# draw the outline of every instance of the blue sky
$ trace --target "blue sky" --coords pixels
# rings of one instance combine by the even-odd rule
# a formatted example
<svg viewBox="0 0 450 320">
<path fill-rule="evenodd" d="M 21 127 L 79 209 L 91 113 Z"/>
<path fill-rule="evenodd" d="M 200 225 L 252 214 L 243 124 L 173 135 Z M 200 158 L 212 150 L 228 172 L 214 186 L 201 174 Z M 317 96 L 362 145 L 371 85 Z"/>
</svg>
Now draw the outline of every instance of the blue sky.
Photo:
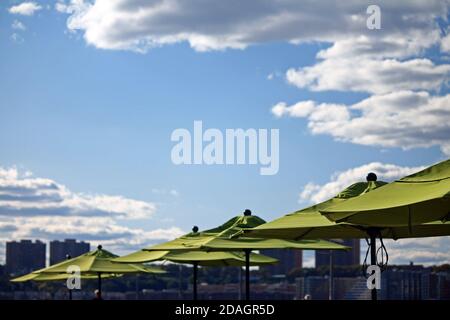
<svg viewBox="0 0 450 320">
<path fill-rule="evenodd" d="M 383 30 L 368 32 L 364 22 L 333 31 L 334 26 L 308 25 L 311 31 L 287 32 L 281 27 L 266 33 L 244 28 L 230 31 L 232 19 L 238 25 L 249 19 L 256 24 L 268 16 L 277 17 L 278 9 L 252 3 L 241 16 L 235 16 L 231 7 L 222 14 L 230 19 L 195 20 L 200 4 L 192 2 L 192 13 L 181 17 L 174 13 L 164 27 L 159 20 L 144 16 L 137 31 L 131 27 L 136 21 L 116 18 L 139 9 L 134 1 L 119 0 L 126 9 L 102 1 L 74 2 L 35 1 L 34 9 L 22 7 L 14 11 L 24 1 L 2 1 L 0 7 L 0 166 L 4 171 L 4 185 L 32 185 L 33 193 L 41 185 L 38 177 L 58 183 L 58 196 L 65 200 L 68 188 L 72 206 L 66 206 L 51 216 L 38 200 L 32 213 L 26 213 L 18 200 L 11 212 L 11 203 L 3 203 L 0 222 L 0 239 L 4 241 L 14 237 L 44 238 L 83 237 L 78 225 L 94 225 L 90 240 L 94 243 L 105 243 L 122 253 L 187 231 L 195 224 L 202 229 L 217 225 L 248 208 L 267 221 L 308 205 L 314 196 L 304 194 L 307 184 L 331 197 L 329 181 L 340 187 L 365 177 L 360 169 L 360 177 L 349 173 L 339 180 L 335 174 L 355 168 L 373 168 L 391 179 L 447 158 L 450 128 L 445 125 L 429 132 L 419 125 L 419 118 L 402 121 L 404 115 L 394 102 L 390 112 L 378 111 L 361 118 L 363 130 L 347 118 L 341 119 L 333 104 L 359 118 L 362 109 L 349 107 L 369 98 L 366 108 L 371 108 L 374 99 L 409 99 L 421 119 L 434 112 L 421 109 L 442 111 L 443 123 L 450 122 L 448 103 L 448 54 L 447 23 L 437 24 L 435 16 L 447 17 L 439 2 L 421 3 L 425 8 L 406 4 L 381 4 Z M 258 166 L 175 166 L 170 159 L 172 131 L 178 128 L 192 129 L 194 120 L 202 120 L 205 128 L 278 128 L 280 132 L 280 169 L 276 176 L 260 176 Z M 145 212 L 137 217 L 122 217 L 123 213 L 99 203 L 102 195 L 121 196 L 116 205 L 126 211 L 128 205 L 140 207 Z M 362 2 L 336 12 L 336 21 L 350 13 L 366 19 L 365 6 Z M 396 25 L 391 17 L 402 11 L 414 13 L 425 20 Z M 295 103 L 313 101 L 315 110 L 323 107 L 327 115 L 340 119 L 337 124 Z M 361 37 L 367 37 L 368 52 L 345 51 L 349 45 L 361 45 Z M 396 125 L 388 136 L 380 126 L 384 117 Z M 439 262 L 448 261 L 449 244 L 440 250 Z M 105 223 L 115 223 L 106 237 L 100 227 Z M 433 263 L 429 256 L 411 256 L 419 262 Z M 96 23 L 107 16 L 119 20 L 108 24 Z M 321 59 L 316 54 L 344 45 Z M 70 228 L 47 228 L 58 221 Z M 354 76 L 365 88 L 345 79 Z M 272 107 L 283 102 L 283 106 L 277 114 Z M 314 13 L 321 17 L 328 15 L 319 8 Z M 206 6 L 205 11 L 210 10 L 212 19 L 217 10 Z M 320 62 L 327 62 L 336 67 L 329 69 Z M 376 64 L 359 64 L 366 59 Z M 409 261 L 400 255 L 397 262 Z M 128 236 L 133 237 L 132 243 L 125 243 Z M 387 60 L 396 62 L 386 67 Z M 399 51 L 390 51 L 390 44 Z M 347 69 L 354 63 L 355 70 Z"/>
</svg>

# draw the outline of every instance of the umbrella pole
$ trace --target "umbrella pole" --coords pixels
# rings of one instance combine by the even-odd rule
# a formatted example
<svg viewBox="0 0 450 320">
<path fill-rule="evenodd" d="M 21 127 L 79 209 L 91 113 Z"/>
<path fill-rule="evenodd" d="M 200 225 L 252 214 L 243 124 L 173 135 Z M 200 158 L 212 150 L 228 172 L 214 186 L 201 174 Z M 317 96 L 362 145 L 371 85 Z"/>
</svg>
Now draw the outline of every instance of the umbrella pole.
<svg viewBox="0 0 450 320">
<path fill-rule="evenodd" d="M 72 300 L 72 289 L 68 289 L 69 293 L 69 300 Z M 66 256 L 66 260 L 70 260 L 71 259 L 71 255 L 67 254 Z"/>
<path fill-rule="evenodd" d="M 98 272 L 98 287 L 99 295 L 101 298 L 102 294 L 101 281 L 101 274 L 102 273 Z"/>
<path fill-rule="evenodd" d="M 371 265 L 376 265 L 376 238 L 375 234 L 371 233 L 370 236 L 370 247 L 371 261 Z M 378 300 L 377 299 L 377 290 L 378 289 L 374 288 L 371 291 L 371 299 L 374 301 Z"/>
<path fill-rule="evenodd" d="M 197 300 L 197 285 L 198 267 L 198 262 L 194 262 L 193 265 L 193 300 Z"/>
<path fill-rule="evenodd" d="M 333 250 L 330 250 L 329 255 L 329 269 L 330 267 L 329 274 L 329 300 L 333 300 L 333 293 L 334 289 L 333 282 Z"/>
<path fill-rule="evenodd" d="M 139 276 L 136 272 L 135 285 L 135 299 L 138 300 L 139 300 Z"/>
<path fill-rule="evenodd" d="M 242 300 L 243 296 L 242 294 L 243 290 L 242 285 L 242 266 L 239 266 L 239 270 L 238 277 L 239 277 L 238 281 L 239 287 L 239 295 L 238 300 Z"/>
<path fill-rule="evenodd" d="M 251 250 L 247 250 L 249 249 L 245 250 L 245 256 L 246 274 L 246 284 L 245 282 L 246 290 L 246 295 L 245 300 L 250 300 L 250 256 Z"/>
<path fill-rule="evenodd" d="M 179 271 L 178 269 L 179 275 L 179 299 L 182 299 L 183 295 L 183 289 L 182 285 L 183 287 L 182 271 L 182 266 L 183 265 L 179 264 Z"/>
</svg>

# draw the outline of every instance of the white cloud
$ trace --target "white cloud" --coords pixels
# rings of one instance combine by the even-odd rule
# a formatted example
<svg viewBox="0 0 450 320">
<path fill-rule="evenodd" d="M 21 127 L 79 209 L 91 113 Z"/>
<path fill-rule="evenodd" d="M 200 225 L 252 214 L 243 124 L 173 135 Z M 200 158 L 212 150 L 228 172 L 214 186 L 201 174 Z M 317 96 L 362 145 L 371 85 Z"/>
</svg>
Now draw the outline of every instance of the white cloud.
<svg viewBox="0 0 450 320">
<path fill-rule="evenodd" d="M 153 203 L 129 199 L 121 196 L 99 195 L 72 192 L 66 187 L 50 179 L 34 177 L 32 173 L 28 171 L 21 173 L 16 167 L 8 168 L 0 167 L 0 254 L 4 249 L 4 243 L 13 239 L 40 239 L 46 241 L 57 239 L 74 238 L 89 241 L 94 246 L 101 244 L 110 250 L 122 254 L 144 247 L 156 242 L 175 238 L 185 233 L 179 228 L 174 226 L 167 228 L 159 228 L 148 231 L 138 227 L 131 227 L 123 224 L 134 219 L 147 219 L 155 213 L 156 207 Z M 169 193 L 173 195 L 177 192 L 172 189 Z"/>
<path fill-rule="evenodd" d="M 446 36 L 441 39 L 441 45 L 440 43 L 441 49 L 441 50 L 448 53 L 449 51 L 450 53 L 450 34 L 447 34 Z"/>
<path fill-rule="evenodd" d="M 429 12 L 435 3 L 416 2 L 413 6 L 418 5 L 424 10 L 423 14 L 404 3 L 407 12 L 397 12 L 399 19 L 403 21 L 398 25 L 394 25 L 390 19 L 397 9 L 385 3 L 380 4 L 382 15 L 382 31 L 369 33 L 344 31 L 345 37 L 328 39 L 330 45 L 317 53 L 315 64 L 298 68 L 289 68 L 284 75 L 288 83 L 302 89 L 313 91 L 331 91 L 357 92 L 373 94 L 358 103 L 350 105 L 329 102 L 323 103 L 305 99 L 289 106 L 286 102 L 279 102 L 272 107 L 271 111 L 277 118 L 285 116 L 308 119 L 308 128 L 312 134 L 326 134 L 332 136 L 335 140 L 370 146 L 409 148 L 439 146 L 444 154 L 450 155 L 450 111 L 449 107 L 450 95 L 441 95 L 442 89 L 447 90 L 450 71 L 450 64 L 438 64 L 424 57 L 426 49 L 439 46 L 443 52 L 449 52 L 450 44 L 450 36 L 444 36 L 436 24 L 436 16 Z M 441 14 L 448 12 L 448 3 L 442 3 Z M 357 22 L 364 17 L 356 15 L 349 18 Z M 422 24 L 424 29 L 419 28 L 417 24 Z"/>
<path fill-rule="evenodd" d="M 12 14 L 16 14 L 28 16 L 32 16 L 35 12 L 41 10 L 42 6 L 34 2 L 23 2 L 23 3 L 13 6 L 9 8 L 9 12 Z"/>
<path fill-rule="evenodd" d="M 400 91 L 382 95 L 375 95 L 352 105 L 343 105 L 324 103 L 319 104 L 312 101 L 302 101 L 291 106 L 284 103 L 279 103 L 272 107 L 272 113 L 278 117 L 286 116 L 308 118 L 308 129 L 314 134 L 328 134 L 340 141 L 348 141 L 356 144 L 387 147 L 397 147 L 405 149 L 423 147 L 439 146 L 444 153 L 450 155 L 450 142 L 448 138 L 450 134 L 450 95 L 440 96 L 433 96 L 426 92 Z"/>
<path fill-rule="evenodd" d="M 390 39 L 400 36 L 413 43 L 412 47 L 422 47 L 430 45 L 432 37 L 439 29 L 435 21 L 435 17 L 445 17 L 447 4 L 437 0 L 424 2 L 400 1 L 382 1 L 378 3 L 382 9 L 383 17 L 382 24 L 383 32 L 374 33 L 366 28 L 366 3 L 355 1 L 348 1 L 338 4 L 334 1 L 306 1 L 287 0 L 274 2 L 268 1 L 252 2 L 235 0 L 224 1 L 218 0 L 203 1 L 161 0 L 146 1 L 126 0 L 97 0 L 91 1 L 73 0 L 69 3 L 56 3 L 56 10 L 69 14 L 67 25 L 69 29 L 83 31 L 86 42 L 98 48 L 129 50 L 144 52 L 150 48 L 180 42 L 187 42 L 196 50 L 200 51 L 233 48 L 241 49 L 252 44 L 276 41 L 286 41 L 294 43 L 314 41 L 333 42 L 363 35 L 372 38 L 382 38 Z M 418 37 L 422 41 L 415 41 Z"/>
<path fill-rule="evenodd" d="M 288 82 L 300 88 L 307 88 L 314 91 L 320 91 L 331 90 L 364 92 L 381 94 L 403 90 L 432 90 L 437 91 L 447 82 L 450 71 L 450 65 L 436 65 L 431 61 L 427 59 L 414 59 L 403 61 L 392 59 L 385 59 L 381 60 L 367 59 L 354 55 L 347 58 L 327 59 L 312 66 L 296 69 L 289 69 L 286 73 L 286 77 Z"/>
<path fill-rule="evenodd" d="M 11 26 L 13 28 L 11 29 L 18 30 L 22 30 L 22 31 L 26 30 L 26 29 L 25 25 L 21 22 L 17 20 L 14 20 Z"/>
<path fill-rule="evenodd" d="M 55 9 L 57 12 L 64 13 L 72 13 L 69 10 L 69 5 L 68 5 L 62 1 L 64 0 L 58 0 L 56 4 L 55 2 Z"/>
<path fill-rule="evenodd" d="M 429 33 L 425 33 L 419 30 L 411 30 L 407 35 L 388 35 L 373 37 L 365 35 L 352 36 L 336 41 L 329 47 L 317 53 L 317 58 L 322 60 L 333 59 L 338 59 L 356 57 L 367 59 L 375 59 L 380 60 L 386 58 L 402 58 L 420 55 L 424 49 L 428 48 L 435 44 L 439 43 L 441 36 L 440 30 L 436 29 Z"/>
<path fill-rule="evenodd" d="M 132 228 L 120 225 L 117 220 L 109 217 L 62 216 L 44 216 L 22 217 L 0 217 L 0 253 L 4 248 L 5 242 L 14 239 L 39 239 L 45 241 L 49 241 L 57 239 L 75 238 L 90 242 L 93 248 L 99 244 L 101 244 L 107 249 L 116 253 L 121 254 L 129 253 L 158 242 L 165 241 L 176 238 L 185 233 L 179 227 L 172 227 L 163 229 L 145 230 L 138 228 Z M 4 257 L 0 255 L 0 260 Z"/>
<path fill-rule="evenodd" d="M 294 117 L 306 117 L 310 115 L 316 107 L 316 102 L 309 100 L 307 101 L 302 101 L 295 104 L 289 107 L 285 102 L 281 102 L 272 107 L 272 113 L 277 117 L 287 116 Z"/>
<path fill-rule="evenodd" d="M 100 194 L 92 194 L 76 193 L 71 191 L 65 186 L 50 179 L 32 177 L 29 172 L 22 176 L 16 167 L 7 169 L 0 167 L 0 216 L 4 215 L 13 216 L 32 216 L 45 214 L 59 216 L 112 216 L 120 218 L 135 219 L 150 218 L 156 210 L 156 205 L 153 203 L 126 198 L 122 196 L 116 196 Z"/>
<path fill-rule="evenodd" d="M 300 202 L 305 202 L 319 203 L 335 196 L 347 187 L 354 183 L 364 181 L 369 172 L 373 172 L 378 176 L 378 180 L 389 182 L 423 169 L 423 167 L 405 167 L 392 164 L 386 164 L 378 162 L 374 162 L 367 164 L 340 172 L 336 172 L 330 177 L 330 181 L 321 185 L 313 182 L 307 183 L 300 194 Z"/>
</svg>

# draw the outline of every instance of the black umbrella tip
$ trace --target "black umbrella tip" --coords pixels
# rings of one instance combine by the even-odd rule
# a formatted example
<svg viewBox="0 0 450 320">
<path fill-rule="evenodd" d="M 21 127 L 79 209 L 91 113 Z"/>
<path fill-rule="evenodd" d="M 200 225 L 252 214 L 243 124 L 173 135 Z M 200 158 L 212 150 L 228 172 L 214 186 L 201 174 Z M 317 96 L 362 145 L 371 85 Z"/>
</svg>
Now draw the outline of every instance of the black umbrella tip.
<svg viewBox="0 0 450 320">
<path fill-rule="evenodd" d="M 192 232 L 197 233 L 199 230 L 198 226 L 194 226 L 193 225 Z"/>
<path fill-rule="evenodd" d="M 71 255 L 70 254 L 66 254 L 66 258 L 67 260 L 71 259 Z"/>
<path fill-rule="evenodd" d="M 102 250 L 102 245 L 98 245 L 97 248 L 98 250 Z"/>
<path fill-rule="evenodd" d="M 247 209 L 245 209 L 244 214 L 243 212 L 244 216 L 250 216 L 252 214 L 251 210 Z"/>
<path fill-rule="evenodd" d="M 371 181 L 377 181 L 377 175 L 375 173 L 371 172 L 367 175 L 366 179 L 368 182 Z"/>
</svg>

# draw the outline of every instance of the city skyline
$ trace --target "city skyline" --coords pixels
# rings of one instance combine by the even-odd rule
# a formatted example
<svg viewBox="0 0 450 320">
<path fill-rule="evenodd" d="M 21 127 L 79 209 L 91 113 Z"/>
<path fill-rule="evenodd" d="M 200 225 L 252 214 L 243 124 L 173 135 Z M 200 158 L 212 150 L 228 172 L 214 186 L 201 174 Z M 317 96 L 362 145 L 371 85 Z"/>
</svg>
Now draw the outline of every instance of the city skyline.
<svg viewBox="0 0 450 320">
<path fill-rule="evenodd" d="M 68 256 L 75 257 L 90 251 L 90 246 L 89 242 L 79 241 L 75 239 L 53 240 L 47 242 L 36 239 L 18 239 L 6 242 L 6 254 L 2 261 L 7 271 L 15 274 L 35 271 L 38 269 L 55 264 L 67 258 Z"/>
</svg>

